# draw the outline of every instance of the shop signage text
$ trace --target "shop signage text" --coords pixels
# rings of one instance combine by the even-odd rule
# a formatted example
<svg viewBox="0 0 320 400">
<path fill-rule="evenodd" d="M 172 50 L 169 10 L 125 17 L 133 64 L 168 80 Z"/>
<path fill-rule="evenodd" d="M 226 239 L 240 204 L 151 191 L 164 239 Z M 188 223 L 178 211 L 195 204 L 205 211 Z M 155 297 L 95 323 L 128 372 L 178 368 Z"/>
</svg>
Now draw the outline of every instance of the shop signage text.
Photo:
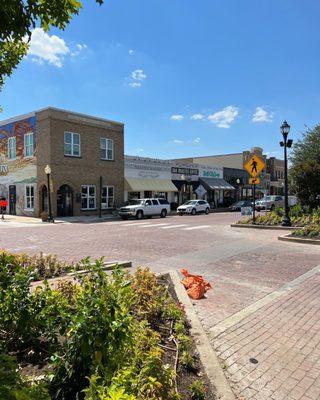
<svg viewBox="0 0 320 400">
<path fill-rule="evenodd" d="M 207 177 L 220 178 L 221 173 L 220 175 L 220 173 L 216 171 L 204 170 L 203 173 L 203 177 Z"/>
<path fill-rule="evenodd" d="M 199 171 L 198 169 L 186 168 L 172 167 L 171 170 L 172 173 L 175 174 L 195 175 L 199 175 Z"/>
</svg>

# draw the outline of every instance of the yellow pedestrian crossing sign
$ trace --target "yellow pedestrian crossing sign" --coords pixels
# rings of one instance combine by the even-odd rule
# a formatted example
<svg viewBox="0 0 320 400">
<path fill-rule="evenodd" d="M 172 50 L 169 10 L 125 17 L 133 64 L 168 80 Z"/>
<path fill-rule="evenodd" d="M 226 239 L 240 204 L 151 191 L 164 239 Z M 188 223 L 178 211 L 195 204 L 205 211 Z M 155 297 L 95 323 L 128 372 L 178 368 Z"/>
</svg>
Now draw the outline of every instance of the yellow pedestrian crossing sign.
<svg viewBox="0 0 320 400">
<path fill-rule="evenodd" d="M 258 178 L 249 178 L 249 184 L 254 185 L 259 185 L 261 182 L 260 178 L 256 177 Z"/>
<path fill-rule="evenodd" d="M 265 167 L 265 163 L 264 162 L 261 158 L 256 155 L 251 155 L 250 159 L 246 162 L 244 166 L 248 173 L 254 178 L 258 177 Z"/>
</svg>

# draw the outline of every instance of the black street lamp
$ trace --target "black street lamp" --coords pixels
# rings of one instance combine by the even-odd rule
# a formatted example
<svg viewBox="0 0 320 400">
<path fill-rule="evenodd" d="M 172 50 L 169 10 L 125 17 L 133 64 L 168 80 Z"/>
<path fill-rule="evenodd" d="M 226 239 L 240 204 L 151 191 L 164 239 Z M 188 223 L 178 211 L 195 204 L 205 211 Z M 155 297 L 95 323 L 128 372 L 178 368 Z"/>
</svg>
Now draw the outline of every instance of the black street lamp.
<svg viewBox="0 0 320 400">
<path fill-rule="evenodd" d="M 291 222 L 289 214 L 288 193 L 288 170 L 287 166 L 288 162 L 287 157 L 287 148 L 291 148 L 293 141 L 294 140 L 289 139 L 288 141 L 288 136 L 290 129 L 290 125 L 285 121 L 284 121 L 280 128 L 281 132 L 283 136 L 283 141 L 280 142 L 280 146 L 285 148 L 284 149 L 284 194 L 285 200 L 284 204 L 285 214 L 283 219 L 282 226 L 291 226 Z"/>
<path fill-rule="evenodd" d="M 48 198 L 49 218 L 49 222 L 54 222 L 54 220 L 52 216 L 51 204 L 50 185 L 50 181 L 51 167 L 48 165 L 46 165 L 45 170 L 45 172 L 47 176 L 47 192 Z"/>
</svg>

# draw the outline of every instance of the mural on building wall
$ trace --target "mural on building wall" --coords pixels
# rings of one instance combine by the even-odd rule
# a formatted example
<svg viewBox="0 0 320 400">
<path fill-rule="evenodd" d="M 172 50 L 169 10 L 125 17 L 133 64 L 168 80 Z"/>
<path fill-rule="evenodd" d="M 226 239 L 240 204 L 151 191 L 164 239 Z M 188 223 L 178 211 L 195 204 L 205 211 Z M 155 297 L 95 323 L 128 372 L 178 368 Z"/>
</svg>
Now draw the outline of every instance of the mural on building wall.
<svg viewBox="0 0 320 400">
<path fill-rule="evenodd" d="M 17 214 L 31 215 L 29 211 L 25 212 L 24 196 L 26 184 L 36 184 L 36 154 L 37 150 L 36 145 L 36 118 L 34 116 L 21 120 L 8 123 L 4 125 L 0 125 L 0 195 L 8 198 L 9 192 L 9 186 L 15 186 L 16 196 L 16 210 Z M 29 157 L 25 157 L 24 151 L 25 147 L 25 135 L 29 133 L 33 133 L 33 156 Z M 8 142 L 11 137 L 16 137 L 15 158 L 9 160 L 8 153 Z"/>
</svg>

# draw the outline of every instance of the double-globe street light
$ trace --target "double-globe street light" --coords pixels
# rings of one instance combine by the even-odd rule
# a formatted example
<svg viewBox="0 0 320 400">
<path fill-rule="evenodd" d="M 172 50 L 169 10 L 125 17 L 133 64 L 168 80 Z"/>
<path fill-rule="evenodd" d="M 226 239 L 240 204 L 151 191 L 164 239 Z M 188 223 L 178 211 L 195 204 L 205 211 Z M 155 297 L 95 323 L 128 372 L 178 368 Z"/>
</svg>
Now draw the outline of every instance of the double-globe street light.
<svg viewBox="0 0 320 400">
<path fill-rule="evenodd" d="M 54 222 L 54 220 L 52 216 L 51 201 L 50 179 L 51 171 L 51 167 L 48 165 L 47 164 L 44 171 L 47 176 L 47 191 L 49 215 L 49 222 Z"/>
<path fill-rule="evenodd" d="M 284 203 L 284 207 L 285 211 L 282 226 L 291 226 L 291 222 L 289 214 L 288 191 L 288 167 L 287 152 L 287 148 L 291 148 L 293 141 L 294 140 L 288 139 L 288 135 L 290 130 L 290 125 L 286 122 L 288 121 L 284 121 L 280 128 L 283 137 L 283 141 L 280 142 L 280 146 L 284 148 L 284 198 L 285 196 Z"/>
</svg>

